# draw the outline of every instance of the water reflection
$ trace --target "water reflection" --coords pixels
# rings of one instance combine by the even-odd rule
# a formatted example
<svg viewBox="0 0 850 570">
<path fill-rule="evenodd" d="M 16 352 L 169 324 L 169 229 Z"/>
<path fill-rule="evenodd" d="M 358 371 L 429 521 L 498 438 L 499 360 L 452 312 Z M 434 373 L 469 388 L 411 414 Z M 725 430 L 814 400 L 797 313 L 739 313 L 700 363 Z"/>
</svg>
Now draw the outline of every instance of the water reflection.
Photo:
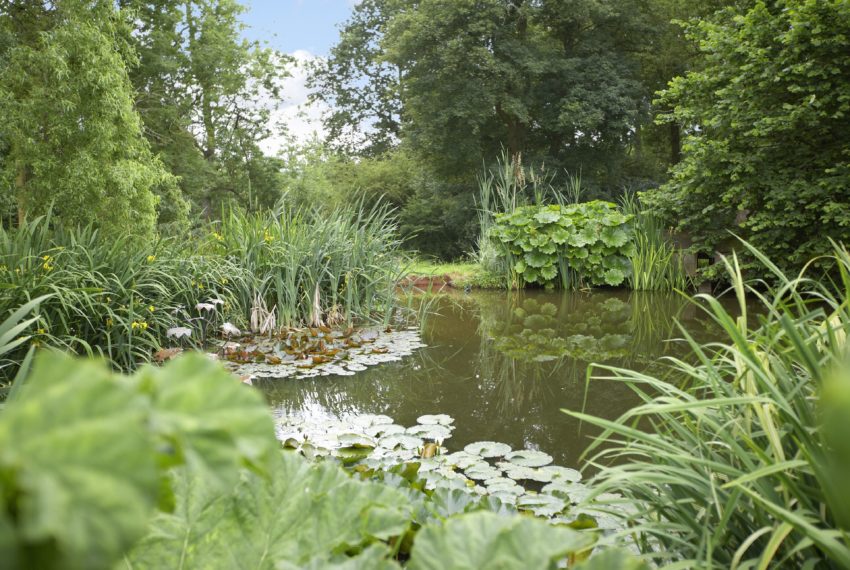
<svg viewBox="0 0 850 570">
<path fill-rule="evenodd" d="M 675 320 L 681 321 L 697 338 L 707 338 L 709 327 L 697 318 L 698 314 L 681 296 L 607 291 L 589 294 L 529 292 L 523 294 L 479 293 L 446 297 L 437 301 L 437 314 L 429 320 L 422 337 L 429 346 L 401 362 L 379 366 L 350 377 L 331 377 L 301 380 L 269 380 L 260 383 L 275 408 L 282 413 L 340 416 L 364 412 L 387 414 L 403 425 L 411 425 L 423 414 L 446 413 L 456 418 L 457 429 L 447 445 L 454 450 L 474 441 L 487 440 L 540 449 L 554 456 L 559 465 L 574 466 L 592 433 L 561 412 L 561 408 L 583 409 L 611 419 L 638 402 L 632 391 L 620 383 L 597 381 L 587 383 L 587 370 L 591 361 L 661 373 L 660 356 L 680 354 L 682 345 L 665 341 L 676 335 Z"/>
</svg>

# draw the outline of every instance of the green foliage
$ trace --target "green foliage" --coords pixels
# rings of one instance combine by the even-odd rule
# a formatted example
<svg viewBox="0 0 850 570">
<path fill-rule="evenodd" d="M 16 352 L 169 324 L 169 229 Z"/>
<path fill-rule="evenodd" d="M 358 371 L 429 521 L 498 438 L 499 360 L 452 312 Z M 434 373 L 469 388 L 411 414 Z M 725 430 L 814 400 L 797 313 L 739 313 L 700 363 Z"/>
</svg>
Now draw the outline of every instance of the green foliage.
<svg viewBox="0 0 850 570">
<path fill-rule="evenodd" d="M 273 212 L 247 214 L 231 211 L 208 237 L 208 246 L 211 251 L 238 266 L 252 279 L 251 288 L 240 291 L 240 306 L 254 307 L 258 295 L 269 310 L 277 306 L 277 320 L 281 325 L 292 326 L 302 323 L 318 324 L 389 319 L 395 304 L 395 287 L 401 276 L 400 255 L 395 223 L 386 208 L 378 206 L 370 210 L 339 207 L 330 211 L 281 208 Z"/>
<path fill-rule="evenodd" d="M 657 215 L 644 209 L 640 197 L 632 193 L 625 193 L 620 199 L 621 209 L 624 214 L 631 216 L 634 236 L 634 250 L 630 257 L 631 271 L 629 278 L 629 285 L 632 290 L 655 291 L 683 291 L 692 284 L 684 265 L 683 254 L 669 238 L 669 233 Z"/>
<path fill-rule="evenodd" d="M 502 254 L 508 258 L 512 272 L 525 283 L 550 284 L 560 276 L 560 284 L 565 288 L 587 285 L 620 285 L 626 278 L 629 271 L 628 259 L 634 248 L 631 242 L 630 216 L 622 215 L 612 203 L 596 201 L 587 203 L 568 205 L 522 206 L 509 213 L 497 214 L 489 237 L 502 247 Z"/>
<path fill-rule="evenodd" d="M 244 208 L 255 209 L 273 207 L 280 195 L 280 160 L 264 155 L 260 147 L 261 142 L 280 132 L 271 115 L 281 98 L 280 83 L 288 74 L 284 67 L 292 61 L 289 57 L 244 39 L 241 17 L 248 7 L 235 0 L 169 2 L 160 0 L 119 0 L 119 4 L 130 21 L 125 39 L 138 56 L 138 61 L 127 61 L 131 80 L 137 92 L 136 105 L 144 123 L 148 140 L 172 173 L 179 176 L 180 192 L 179 203 L 189 199 L 195 211 L 208 217 L 226 204 L 236 204 Z M 177 225 L 174 212 L 167 209 L 168 220 Z"/>
<path fill-rule="evenodd" d="M 640 507 L 631 518 L 639 549 L 659 561 L 674 561 L 683 565 L 725 567 L 809 567 L 844 568 L 850 565 L 850 510 L 846 490 L 848 459 L 846 418 L 850 415 L 848 352 L 850 277 L 850 252 L 837 246 L 832 258 L 842 282 L 823 285 L 804 276 L 788 277 L 759 251 L 747 245 L 748 250 L 779 283 L 764 293 L 760 284 L 746 285 L 737 258 L 726 261 L 738 305 L 732 313 L 715 297 L 698 295 L 698 305 L 724 331 L 727 341 L 703 347 L 683 331 L 694 359 L 669 361 L 673 369 L 669 381 L 626 370 L 600 366 L 598 378 L 626 383 L 644 402 L 613 422 L 572 411 L 568 413 L 605 430 L 589 451 L 601 471 L 592 483 L 598 492 L 615 491 Z M 637 429 L 638 425 L 652 425 L 652 430 Z"/>
<path fill-rule="evenodd" d="M 71 225 L 96 220 L 110 235 L 131 234 L 151 238 L 157 221 L 157 194 L 170 195 L 175 181 L 151 152 L 142 132 L 142 124 L 134 107 L 133 92 L 125 67 L 125 59 L 133 61 L 133 53 L 120 38 L 125 25 L 110 1 L 65 0 L 49 4 L 12 2 L 9 10 L 0 15 L 0 32 L 11 40 L 0 59 L 0 115 L 3 125 L 2 137 L 9 148 L 2 161 L 4 182 L 13 188 L 19 216 L 44 214 L 52 206 L 56 214 Z"/>
<path fill-rule="evenodd" d="M 422 490 L 415 463 L 357 478 L 330 462 L 311 464 L 298 454 L 279 451 L 271 415 L 259 393 L 243 385 L 208 358 L 198 354 L 187 355 L 159 369 L 145 368 L 133 377 L 113 375 L 103 363 L 78 360 L 56 353 L 40 354 L 32 374 L 18 397 L 0 412 L 0 555 L 8 568 L 82 568 L 93 570 L 113 568 L 121 562 L 131 568 L 400 568 L 393 557 L 408 556 L 411 568 L 545 568 L 588 555 L 596 542 L 595 534 L 520 515 L 493 499 L 478 498 L 458 489 Z"/>
<path fill-rule="evenodd" d="M 690 38 L 699 45 L 701 56 L 695 70 L 673 80 L 659 103 L 673 110 L 662 119 L 679 123 L 686 129 L 683 159 L 674 169 L 672 180 L 652 194 L 652 205 L 692 236 L 696 248 L 711 255 L 718 248 L 730 247 L 728 230 L 744 237 L 787 270 L 798 270 L 807 262 L 830 251 L 825 237 L 850 242 L 850 166 L 846 133 L 850 127 L 850 57 L 846 48 L 850 25 L 850 5 L 842 1 L 806 2 L 780 1 L 744 3 L 739 8 L 722 11 L 715 17 L 689 25 Z M 754 262 L 752 269 L 763 272 L 765 268 Z M 754 259 L 745 250 L 746 262 Z"/>
<path fill-rule="evenodd" d="M 519 517 L 500 517 L 491 513 L 482 512 L 469 514 L 451 519 L 444 526 L 432 526 L 423 530 L 417 538 L 409 567 L 414 570 L 438 570 L 446 568 L 483 569 L 518 568 L 522 567 L 535 568 L 553 567 L 560 560 L 592 547 L 592 540 L 589 535 L 580 533 L 569 528 L 538 524 L 534 519 Z"/>
<path fill-rule="evenodd" d="M 10 568 L 108 568 L 146 532 L 146 525 L 157 504 L 168 503 L 167 467 L 189 463 L 214 465 L 218 476 L 236 478 L 239 465 L 255 465 L 263 470 L 275 448 L 273 425 L 260 395 L 242 386 L 207 358 L 196 355 L 158 371 L 149 370 L 134 378 L 115 377 L 100 363 L 77 361 L 59 354 L 45 353 L 37 360 L 30 378 L 14 402 L 5 407 L 0 415 L 0 525 L 3 529 L 0 552 Z M 214 446 L 194 445 L 190 456 L 186 447 L 174 447 L 175 441 L 192 438 L 192 432 L 215 442 Z M 227 455 L 234 459 L 223 464 L 215 458 Z M 227 425 L 237 419 L 239 426 Z"/>
<path fill-rule="evenodd" d="M 202 344 L 208 333 L 227 319 L 246 329 L 256 307 L 274 312 L 278 324 L 295 325 L 308 322 L 379 321 L 389 319 L 395 307 L 394 288 L 400 277 L 400 256 L 393 223 L 384 210 L 362 211 L 339 209 L 330 214 L 300 210 L 248 215 L 233 212 L 221 225 L 207 228 L 208 234 L 188 247 L 174 238 L 152 243 L 130 237 L 106 238 L 91 226 L 77 228 L 53 227 L 50 217 L 27 222 L 15 230 L 0 229 L 0 314 L 7 315 L 37 296 L 51 294 L 39 307 L 30 344 L 52 346 L 79 353 L 105 355 L 117 368 L 132 369 L 167 342 L 167 330 L 175 326 L 193 329 L 189 344 Z M 15 362 L 21 362 L 29 345 L 20 345 L 6 357 Z M 212 300 L 218 305 L 212 315 L 197 305 Z"/>
</svg>

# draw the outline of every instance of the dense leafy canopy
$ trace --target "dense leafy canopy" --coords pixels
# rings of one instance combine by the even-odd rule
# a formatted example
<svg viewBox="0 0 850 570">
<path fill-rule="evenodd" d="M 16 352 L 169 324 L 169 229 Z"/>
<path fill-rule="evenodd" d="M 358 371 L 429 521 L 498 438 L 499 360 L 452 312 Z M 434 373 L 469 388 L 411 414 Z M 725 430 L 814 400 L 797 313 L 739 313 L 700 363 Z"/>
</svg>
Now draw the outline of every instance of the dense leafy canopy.
<svg viewBox="0 0 850 570">
<path fill-rule="evenodd" d="M 678 228 L 690 234 L 700 248 L 710 253 L 729 237 L 730 230 L 746 238 L 785 267 L 799 267 L 814 256 L 829 252 L 827 237 L 850 242 L 850 146 L 846 134 L 850 128 L 850 53 L 846 48 L 850 32 L 850 5 L 844 1 L 802 2 L 781 0 L 755 3 L 745 9 L 727 10 L 689 27 L 690 36 L 701 48 L 699 68 L 672 81 L 661 102 L 673 110 L 664 118 L 687 127 L 683 161 L 674 168 L 672 180 L 651 196 L 660 210 L 678 222 Z"/>
<path fill-rule="evenodd" d="M 107 232 L 152 236 L 157 218 L 158 195 L 173 201 L 174 180 L 151 151 L 143 134 L 125 64 L 136 56 L 120 38 L 126 26 L 109 1 L 63 0 L 55 3 L 9 2 L 0 16 L 0 117 L 0 135 L 7 148 L 2 157 L 3 182 L 10 189 L 20 217 L 44 213 L 51 207 L 66 220 L 79 223 L 96 218 Z"/>
</svg>

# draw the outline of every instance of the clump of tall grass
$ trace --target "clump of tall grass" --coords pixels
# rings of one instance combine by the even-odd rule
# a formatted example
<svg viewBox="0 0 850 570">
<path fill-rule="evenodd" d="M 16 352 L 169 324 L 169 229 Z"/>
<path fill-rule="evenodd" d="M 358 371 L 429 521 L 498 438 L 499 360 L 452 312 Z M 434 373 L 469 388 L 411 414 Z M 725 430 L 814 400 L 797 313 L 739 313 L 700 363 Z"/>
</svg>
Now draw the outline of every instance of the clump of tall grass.
<svg viewBox="0 0 850 570">
<path fill-rule="evenodd" d="M 356 321 L 387 321 L 395 308 L 395 289 L 402 276 L 400 245 L 391 212 L 383 206 L 366 209 L 339 208 L 329 213 L 306 209 L 292 209 L 282 206 L 271 212 L 247 214 L 236 211 L 228 212 L 210 235 L 210 249 L 252 276 L 252 287 L 239 291 L 240 305 L 250 307 L 259 303 L 274 311 L 279 325 L 352 323 Z"/>
<path fill-rule="evenodd" d="M 399 246 L 390 214 L 384 209 L 367 210 L 338 210 L 326 216 L 309 211 L 280 209 L 272 213 L 248 215 L 232 212 L 200 241 L 185 243 L 172 238 L 148 244 L 131 237 L 105 240 L 94 227 L 68 228 L 53 224 L 49 216 L 27 221 L 13 230 L 0 228 L 0 317 L 5 317 L 35 297 L 51 295 L 37 307 L 37 323 L 29 343 L 55 347 L 81 354 L 103 356 L 125 371 L 148 359 L 168 338 L 168 330 L 178 326 L 193 329 L 188 345 L 202 343 L 210 329 L 228 319 L 242 328 L 250 328 L 252 317 L 265 311 L 263 324 L 291 325 L 365 321 L 387 321 L 394 311 L 394 288 L 400 277 Z M 20 362 L 27 348 L 21 345 L 8 358 Z"/>
<path fill-rule="evenodd" d="M 620 207 L 624 214 L 632 216 L 633 242 L 635 246 L 634 253 L 630 258 L 632 269 L 629 279 L 630 288 L 634 290 L 661 291 L 684 290 L 692 285 L 684 264 L 682 252 L 670 241 L 667 230 L 661 220 L 655 215 L 643 209 L 637 194 L 627 191 L 621 196 Z"/>
<path fill-rule="evenodd" d="M 54 227 L 49 216 L 25 222 L 14 230 L 0 229 L 0 286 L 4 290 L 0 302 L 0 315 L 6 316 L 35 297 L 50 295 L 36 310 L 37 322 L 31 340 L 33 344 L 57 347 L 77 353 L 105 356 L 119 368 L 132 369 L 138 362 L 148 360 L 170 327 L 187 324 L 198 303 L 212 298 L 221 300 L 226 309 L 237 313 L 241 311 L 228 291 L 240 278 L 235 268 L 222 260 L 195 255 L 188 259 L 182 255 L 175 242 L 166 240 L 156 243 L 143 243 L 132 237 L 104 240 L 93 226 L 77 228 Z M 11 358 L 20 359 L 20 354 L 14 353 Z"/>
<path fill-rule="evenodd" d="M 777 285 L 744 282 L 736 256 L 725 261 L 738 307 L 730 313 L 714 296 L 697 295 L 696 302 L 727 336 L 724 342 L 702 346 L 682 330 L 694 358 L 690 360 L 668 359 L 672 369 L 667 381 L 620 368 L 597 366 L 597 379 L 627 383 L 644 402 L 613 422 L 572 411 L 566 412 L 605 430 L 585 453 L 601 471 L 593 480 L 595 493 L 618 492 L 634 508 L 628 511 L 630 534 L 647 557 L 679 567 L 754 568 L 850 568 L 850 495 L 846 480 L 850 470 L 850 302 L 850 252 L 836 245 L 834 259 L 841 283 L 821 283 L 802 274 L 788 277 L 756 249 L 746 247 L 774 275 Z"/>
</svg>

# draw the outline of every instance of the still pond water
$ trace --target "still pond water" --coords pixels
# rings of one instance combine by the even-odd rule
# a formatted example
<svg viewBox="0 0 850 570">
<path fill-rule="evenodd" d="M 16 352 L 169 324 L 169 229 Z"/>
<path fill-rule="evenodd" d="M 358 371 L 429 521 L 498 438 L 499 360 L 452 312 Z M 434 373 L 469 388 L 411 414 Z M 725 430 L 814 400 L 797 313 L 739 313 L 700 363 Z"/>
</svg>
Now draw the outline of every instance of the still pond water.
<svg viewBox="0 0 850 570">
<path fill-rule="evenodd" d="M 323 377 L 299 380 L 268 380 L 256 382 L 279 414 L 323 418 L 341 418 L 363 413 L 386 414 L 403 426 L 414 425 L 420 415 L 444 413 L 454 417 L 456 429 L 444 445 L 453 452 L 469 443 L 486 440 L 507 443 L 515 449 L 537 449 L 552 455 L 557 465 L 579 468 L 579 457 L 596 431 L 561 412 L 562 407 L 614 419 L 639 401 L 625 384 L 603 380 L 585 381 L 591 361 L 664 375 L 663 356 L 681 356 L 687 352 L 683 342 L 669 341 L 681 336 L 674 322 L 678 321 L 700 341 L 711 340 L 711 325 L 703 312 L 678 295 L 616 291 L 563 294 L 531 291 L 516 295 L 502 292 L 478 292 L 447 295 L 436 299 L 422 335 L 427 346 L 401 361 L 373 367 L 350 377 Z"/>
</svg>

